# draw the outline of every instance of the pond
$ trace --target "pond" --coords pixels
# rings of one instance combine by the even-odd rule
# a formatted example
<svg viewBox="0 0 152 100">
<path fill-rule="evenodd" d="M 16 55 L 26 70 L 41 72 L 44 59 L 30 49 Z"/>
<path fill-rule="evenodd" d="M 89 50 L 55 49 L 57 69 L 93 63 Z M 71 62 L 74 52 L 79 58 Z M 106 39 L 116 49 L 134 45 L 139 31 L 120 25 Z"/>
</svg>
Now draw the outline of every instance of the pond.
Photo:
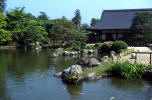
<svg viewBox="0 0 152 100">
<path fill-rule="evenodd" d="M 51 50 L 33 51 L 29 51 L 25 52 L 20 50 L 11 49 L 13 50 L 0 50 L 0 100 L 151 100 L 152 94 L 152 84 L 143 80 L 126 80 L 115 78 L 104 78 L 97 81 L 89 82 L 80 82 L 79 84 L 73 85 L 67 85 L 63 83 L 62 82 L 60 78 L 57 78 L 53 76 L 54 73 L 59 72 L 73 64 L 77 62 L 78 58 L 66 58 L 62 57 L 56 58 L 51 58 L 50 55 Z"/>
</svg>

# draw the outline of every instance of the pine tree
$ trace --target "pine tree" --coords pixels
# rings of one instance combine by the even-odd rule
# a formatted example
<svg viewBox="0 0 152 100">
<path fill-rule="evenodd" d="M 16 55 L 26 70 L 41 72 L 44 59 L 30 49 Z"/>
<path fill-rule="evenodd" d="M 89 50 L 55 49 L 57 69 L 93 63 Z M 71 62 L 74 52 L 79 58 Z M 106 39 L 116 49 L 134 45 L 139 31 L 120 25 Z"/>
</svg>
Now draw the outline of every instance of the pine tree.
<svg viewBox="0 0 152 100">
<path fill-rule="evenodd" d="M 81 21 L 81 17 L 80 10 L 78 8 L 75 12 L 75 16 L 76 17 L 72 18 L 72 22 L 74 23 L 77 28 L 80 28 Z"/>
<path fill-rule="evenodd" d="M 92 17 L 90 25 L 93 26 L 95 26 L 99 21 L 99 19 L 93 18 Z"/>
<path fill-rule="evenodd" d="M 6 0 L 0 0 L 0 12 L 4 12 L 6 7 Z"/>
</svg>

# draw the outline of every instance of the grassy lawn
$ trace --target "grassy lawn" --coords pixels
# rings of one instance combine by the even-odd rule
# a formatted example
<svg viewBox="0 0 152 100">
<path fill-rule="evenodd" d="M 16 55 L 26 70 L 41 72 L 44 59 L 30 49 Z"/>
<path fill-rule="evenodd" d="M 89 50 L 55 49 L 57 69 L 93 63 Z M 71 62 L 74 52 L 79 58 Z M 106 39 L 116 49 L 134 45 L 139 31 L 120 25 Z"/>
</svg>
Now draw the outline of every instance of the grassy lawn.
<svg viewBox="0 0 152 100">
<path fill-rule="evenodd" d="M 85 77 L 89 74 L 87 73 L 91 73 L 94 72 L 98 75 L 102 75 L 108 73 L 108 72 L 106 71 L 111 70 L 111 66 L 113 63 L 112 62 L 112 58 L 110 57 L 107 62 L 102 62 L 100 66 L 96 67 L 94 67 L 88 68 L 88 70 L 83 72 L 82 76 Z"/>
</svg>

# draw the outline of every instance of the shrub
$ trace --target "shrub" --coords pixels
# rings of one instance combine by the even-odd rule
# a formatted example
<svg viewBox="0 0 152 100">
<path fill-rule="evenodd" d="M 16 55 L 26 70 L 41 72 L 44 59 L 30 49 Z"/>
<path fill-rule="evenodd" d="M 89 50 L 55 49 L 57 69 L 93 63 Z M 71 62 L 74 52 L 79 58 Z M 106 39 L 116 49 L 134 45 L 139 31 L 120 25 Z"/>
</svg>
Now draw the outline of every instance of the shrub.
<svg viewBox="0 0 152 100">
<path fill-rule="evenodd" d="M 115 52 L 120 52 L 121 49 L 127 49 L 128 45 L 126 42 L 119 40 L 120 41 L 115 41 L 112 45 L 112 50 L 117 51 Z"/>
<path fill-rule="evenodd" d="M 79 51 L 81 50 L 81 47 L 79 46 L 74 46 L 73 45 L 72 50 Z"/>
<path fill-rule="evenodd" d="M 93 46 L 89 45 L 87 45 L 86 44 L 85 49 L 90 49 L 88 50 L 94 49 Z"/>
<path fill-rule="evenodd" d="M 111 50 L 111 49 L 113 42 L 106 42 L 99 48 L 99 52 L 104 53 L 110 52 Z"/>
<path fill-rule="evenodd" d="M 99 42 L 94 45 L 94 49 L 98 49 L 102 47 L 103 43 Z"/>
<path fill-rule="evenodd" d="M 133 64 L 129 62 L 120 63 L 122 62 L 119 62 L 115 63 L 112 67 L 112 72 L 116 75 L 127 79 L 136 78 L 141 78 L 143 75 L 146 69 L 146 66 L 141 64 L 136 64 L 138 65 L 134 64 Z"/>
<path fill-rule="evenodd" d="M 81 49 L 85 49 L 86 45 L 86 43 L 84 42 L 82 42 L 80 43 Z"/>
</svg>

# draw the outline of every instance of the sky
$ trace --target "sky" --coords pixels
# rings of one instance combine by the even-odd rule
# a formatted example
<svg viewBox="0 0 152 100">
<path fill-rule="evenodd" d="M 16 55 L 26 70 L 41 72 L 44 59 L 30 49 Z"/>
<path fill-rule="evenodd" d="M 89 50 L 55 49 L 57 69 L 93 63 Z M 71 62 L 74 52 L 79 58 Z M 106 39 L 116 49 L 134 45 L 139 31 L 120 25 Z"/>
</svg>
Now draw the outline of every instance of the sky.
<svg viewBox="0 0 152 100">
<path fill-rule="evenodd" d="M 28 12 L 32 13 L 34 16 L 38 16 L 40 11 L 46 12 L 46 13 L 50 18 L 51 19 L 62 18 L 62 16 L 64 16 L 69 19 L 71 19 L 73 16 L 74 18 L 74 13 L 76 9 L 79 9 L 81 14 L 82 20 L 82 24 L 85 23 L 90 24 L 91 19 L 94 18 L 100 18 L 103 10 L 121 9 L 129 9 L 146 8 L 152 8 L 152 0 L 7 0 L 7 10 L 17 7 L 25 7 L 25 11 Z"/>
</svg>

